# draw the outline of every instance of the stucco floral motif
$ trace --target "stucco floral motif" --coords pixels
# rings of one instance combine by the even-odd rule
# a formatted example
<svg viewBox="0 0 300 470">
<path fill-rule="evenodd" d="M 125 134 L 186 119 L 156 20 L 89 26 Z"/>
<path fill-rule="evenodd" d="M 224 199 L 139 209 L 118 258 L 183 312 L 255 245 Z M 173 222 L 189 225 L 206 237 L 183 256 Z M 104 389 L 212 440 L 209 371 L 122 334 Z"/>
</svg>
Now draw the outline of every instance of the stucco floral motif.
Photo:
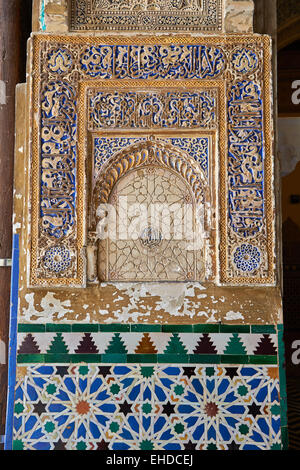
<svg viewBox="0 0 300 470">
<path fill-rule="evenodd" d="M 250 272 L 255 270 L 259 267 L 261 260 L 261 256 L 260 252 L 258 248 L 252 245 L 248 244 L 243 244 L 237 248 L 234 254 L 234 262 L 237 268 L 245 272 Z"/>
<path fill-rule="evenodd" d="M 47 269 L 56 273 L 60 273 L 70 267 L 71 261 L 70 252 L 66 247 L 62 246 L 51 247 L 48 251 L 47 249 L 44 259 L 44 264 Z"/>
<path fill-rule="evenodd" d="M 232 57 L 232 63 L 233 67 L 236 71 L 241 73 L 243 74 L 247 73 L 252 72 L 257 68 L 258 64 L 258 59 L 256 53 L 252 50 L 251 50 L 244 48 L 238 48 L 234 53 Z"/>
<path fill-rule="evenodd" d="M 54 73 L 62 74 L 68 72 L 72 65 L 72 57 L 69 51 L 65 49 L 61 48 L 57 49 L 55 49 L 49 52 L 48 59 L 48 66 L 50 71 Z"/>
</svg>

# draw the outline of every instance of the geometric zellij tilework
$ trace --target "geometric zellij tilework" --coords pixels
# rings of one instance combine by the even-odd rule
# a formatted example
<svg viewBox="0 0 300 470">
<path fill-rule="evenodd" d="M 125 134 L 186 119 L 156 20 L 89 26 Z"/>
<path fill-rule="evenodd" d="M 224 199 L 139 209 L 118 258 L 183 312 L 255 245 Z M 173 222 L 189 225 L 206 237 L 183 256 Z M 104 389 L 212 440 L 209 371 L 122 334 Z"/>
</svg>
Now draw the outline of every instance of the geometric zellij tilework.
<svg viewBox="0 0 300 470">
<path fill-rule="evenodd" d="M 19 325 L 17 381 L 15 396 L 14 427 L 14 449 L 43 450 L 57 449 L 92 450 L 139 450 L 274 449 L 280 448 L 280 402 L 277 357 L 277 336 L 273 327 L 225 327 L 218 325 L 169 326 L 119 325 Z"/>
</svg>

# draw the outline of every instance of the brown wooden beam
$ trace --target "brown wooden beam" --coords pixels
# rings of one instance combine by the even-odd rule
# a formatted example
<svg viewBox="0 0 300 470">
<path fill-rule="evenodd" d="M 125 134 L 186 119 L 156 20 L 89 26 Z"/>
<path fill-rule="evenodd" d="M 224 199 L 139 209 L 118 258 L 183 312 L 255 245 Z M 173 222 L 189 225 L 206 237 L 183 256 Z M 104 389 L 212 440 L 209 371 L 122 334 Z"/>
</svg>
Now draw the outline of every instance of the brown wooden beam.
<svg viewBox="0 0 300 470">
<path fill-rule="evenodd" d="M 16 84 L 25 80 L 26 44 L 26 39 L 31 28 L 31 0 L 0 0 L 0 259 L 11 258 L 12 244 L 12 226 L 13 192 L 14 146 L 15 111 L 15 90 Z M 10 290 L 10 267 L 0 267 L 0 340 L 4 342 L 7 348 L 8 342 L 9 324 Z M 7 350 L 6 352 L 6 364 L 0 364 L 0 435 L 4 435 L 5 427 L 7 376 Z"/>
</svg>

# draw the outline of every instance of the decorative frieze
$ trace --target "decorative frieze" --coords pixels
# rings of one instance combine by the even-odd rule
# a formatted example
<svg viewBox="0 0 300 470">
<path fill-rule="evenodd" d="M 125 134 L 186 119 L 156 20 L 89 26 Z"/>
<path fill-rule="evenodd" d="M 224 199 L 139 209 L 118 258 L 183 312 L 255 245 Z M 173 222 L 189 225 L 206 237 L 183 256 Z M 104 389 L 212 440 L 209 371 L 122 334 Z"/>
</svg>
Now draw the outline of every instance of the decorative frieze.
<svg viewBox="0 0 300 470">
<path fill-rule="evenodd" d="M 148 129 L 191 129 L 196 128 L 213 129 L 217 129 L 217 90 L 186 92 L 179 91 L 167 92 L 163 91 L 153 92 L 132 91 L 128 92 L 106 92 L 93 90 L 89 90 L 88 95 L 88 115 L 89 119 L 88 130 L 94 132 L 98 130 L 115 128 L 132 130 L 141 128 Z"/>
<path fill-rule="evenodd" d="M 222 0 L 117 0 L 71 0 L 72 11 L 71 20 L 71 31 L 95 30 L 124 31 L 155 31 L 159 32 L 168 31 L 180 32 L 187 31 L 221 31 L 223 20 L 223 4 Z"/>
</svg>

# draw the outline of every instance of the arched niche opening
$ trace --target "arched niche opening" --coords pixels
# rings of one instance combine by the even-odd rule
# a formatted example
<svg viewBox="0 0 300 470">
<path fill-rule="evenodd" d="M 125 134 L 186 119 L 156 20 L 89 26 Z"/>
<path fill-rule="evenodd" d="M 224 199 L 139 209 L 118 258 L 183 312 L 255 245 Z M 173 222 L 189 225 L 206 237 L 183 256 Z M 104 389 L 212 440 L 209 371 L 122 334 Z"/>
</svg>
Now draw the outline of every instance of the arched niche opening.
<svg viewBox="0 0 300 470">
<path fill-rule="evenodd" d="M 93 191 L 89 236 L 88 257 L 88 282 L 95 282 L 163 282 L 205 281 L 211 274 L 208 264 L 208 247 L 210 243 L 210 194 L 207 180 L 196 161 L 183 152 L 169 144 L 148 141 L 128 147 L 108 161 L 99 175 Z"/>
</svg>

